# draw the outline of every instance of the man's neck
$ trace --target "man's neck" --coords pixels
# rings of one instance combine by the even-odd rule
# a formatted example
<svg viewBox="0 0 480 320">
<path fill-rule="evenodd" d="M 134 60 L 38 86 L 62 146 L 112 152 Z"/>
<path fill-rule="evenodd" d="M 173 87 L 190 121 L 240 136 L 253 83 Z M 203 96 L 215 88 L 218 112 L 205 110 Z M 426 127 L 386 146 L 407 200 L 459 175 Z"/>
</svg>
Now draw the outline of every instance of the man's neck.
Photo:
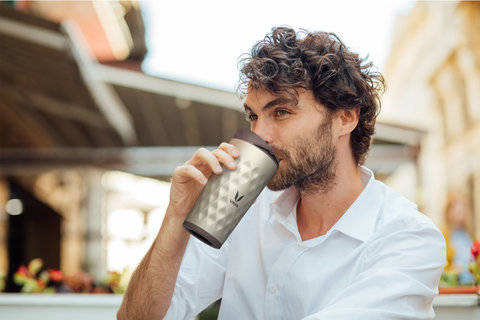
<svg viewBox="0 0 480 320">
<path fill-rule="evenodd" d="M 361 179 L 360 168 L 355 165 L 337 167 L 335 180 L 331 188 L 327 191 L 320 191 L 315 193 L 301 194 L 297 207 L 297 224 L 300 235 L 303 241 L 315 238 L 325 234 L 342 216 L 360 194 L 364 187 Z"/>
</svg>

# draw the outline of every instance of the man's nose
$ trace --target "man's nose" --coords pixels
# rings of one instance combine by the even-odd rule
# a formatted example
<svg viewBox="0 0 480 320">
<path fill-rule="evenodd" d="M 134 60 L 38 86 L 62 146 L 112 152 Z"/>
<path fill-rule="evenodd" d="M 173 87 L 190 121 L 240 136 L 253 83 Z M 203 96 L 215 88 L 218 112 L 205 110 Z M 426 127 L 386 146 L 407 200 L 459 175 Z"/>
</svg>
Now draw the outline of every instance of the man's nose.
<svg viewBox="0 0 480 320">
<path fill-rule="evenodd" d="M 270 126 L 263 120 L 258 119 L 252 127 L 252 131 L 260 137 L 266 142 L 271 145 L 272 139 L 271 126 Z"/>
</svg>

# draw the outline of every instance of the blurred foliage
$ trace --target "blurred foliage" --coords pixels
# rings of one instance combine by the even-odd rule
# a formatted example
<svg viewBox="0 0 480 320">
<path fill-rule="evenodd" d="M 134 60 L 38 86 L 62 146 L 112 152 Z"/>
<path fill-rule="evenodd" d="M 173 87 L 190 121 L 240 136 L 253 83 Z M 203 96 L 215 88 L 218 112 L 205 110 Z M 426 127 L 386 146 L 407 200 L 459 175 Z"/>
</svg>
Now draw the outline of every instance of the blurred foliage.
<svg viewBox="0 0 480 320">
<path fill-rule="evenodd" d="M 221 302 L 221 300 L 219 300 L 217 301 L 208 307 L 198 315 L 198 320 L 216 320 L 218 316 L 219 311 Z"/>
<path fill-rule="evenodd" d="M 23 265 L 18 268 L 13 277 L 14 282 L 18 285 L 22 287 L 20 292 L 29 293 L 54 293 L 55 289 L 53 286 L 53 281 L 54 280 L 50 281 L 50 270 L 42 270 L 43 266 L 43 261 L 39 258 L 31 260 L 28 266 Z"/>
<path fill-rule="evenodd" d="M 459 270 L 453 263 L 454 250 L 449 247 L 447 242 L 447 262 L 443 272 L 440 280 L 439 287 L 444 288 L 462 286 L 466 285 L 459 283 Z M 471 261 L 469 265 L 469 271 L 473 274 L 476 282 L 470 285 L 476 285 L 480 284 L 480 241 L 474 241 L 470 248 L 471 256 Z"/>
<path fill-rule="evenodd" d="M 452 271 L 444 270 L 441 276 L 439 287 L 454 287 L 458 286 L 458 272 L 456 271 Z"/>
<path fill-rule="evenodd" d="M 1 292 L 5 289 L 6 281 L 6 274 L 2 271 L 0 269 L 0 292 Z"/>
<path fill-rule="evenodd" d="M 18 268 L 13 277 L 14 282 L 21 287 L 21 292 L 26 293 L 124 293 L 126 285 L 125 276 L 125 272 L 121 273 L 113 271 L 109 271 L 106 277 L 98 282 L 94 280 L 93 276 L 81 270 L 71 275 L 65 276 L 59 269 L 45 269 L 43 260 L 39 258 L 35 258 L 29 262 L 28 266 L 22 265 Z"/>
<path fill-rule="evenodd" d="M 472 256 L 472 261 L 469 265 L 469 269 L 472 274 L 474 275 L 476 284 L 480 284 L 480 242 L 475 240 L 470 249 Z"/>
</svg>

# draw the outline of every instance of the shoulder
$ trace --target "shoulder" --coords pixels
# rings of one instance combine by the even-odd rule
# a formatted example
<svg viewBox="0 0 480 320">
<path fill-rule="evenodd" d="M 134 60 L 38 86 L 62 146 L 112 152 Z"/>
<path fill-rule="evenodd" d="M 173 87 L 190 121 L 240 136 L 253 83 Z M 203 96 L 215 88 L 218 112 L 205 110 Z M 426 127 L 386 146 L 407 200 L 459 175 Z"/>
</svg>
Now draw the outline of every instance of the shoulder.
<svg viewBox="0 0 480 320">
<path fill-rule="evenodd" d="M 374 260 L 383 259 L 388 256 L 390 257 L 400 265 L 409 263 L 420 264 L 435 261 L 438 265 L 442 265 L 445 259 L 446 245 L 444 236 L 430 218 L 419 211 L 417 205 L 381 182 L 374 181 L 384 194 L 382 206 L 378 214 L 374 235 L 367 245 L 367 255 Z"/>
<path fill-rule="evenodd" d="M 376 186 L 383 194 L 383 201 L 377 221 L 377 228 L 394 227 L 398 230 L 404 228 L 408 229 L 425 228 L 431 228 L 440 232 L 437 227 L 429 217 L 419 211 L 417 204 L 416 204 L 383 183 L 377 180 L 375 182 Z"/>
</svg>

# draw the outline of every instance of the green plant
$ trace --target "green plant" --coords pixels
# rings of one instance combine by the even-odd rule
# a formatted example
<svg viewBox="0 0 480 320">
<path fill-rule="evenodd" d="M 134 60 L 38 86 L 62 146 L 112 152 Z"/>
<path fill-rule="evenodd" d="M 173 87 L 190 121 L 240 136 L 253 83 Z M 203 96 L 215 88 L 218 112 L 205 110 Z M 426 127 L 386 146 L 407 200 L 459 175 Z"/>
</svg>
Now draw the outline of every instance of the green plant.
<svg viewBox="0 0 480 320">
<path fill-rule="evenodd" d="M 120 273 L 113 271 L 109 271 L 106 277 L 97 283 L 91 275 L 81 270 L 71 275 L 65 276 L 59 269 L 44 269 L 43 259 L 37 258 L 30 261 L 28 266 L 23 265 L 18 268 L 13 278 L 14 282 L 21 287 L 21 292 L 28 293 L 52 293 L 59 292 L 82 293 L 124 293 L 126 285 L 125 280 L 127 275 L 126 272 Z M 1 277 L 0 279 L 0 290 L 1 288 Z"/>
<path fill-rule="evenodd" d="M 453 270 L 444 270 L 441 276 L 439 287 L 443 288 L 450 287 L 454 287 L 458 285 L 458 271 Z"/>
<path fill-rule="evenodd" d="M 51 293 L 55 292 L 55 288 L 52 286 L 48 286 L 50 279 L 50 270 L 42 270 L 43 266 L 43 261 L 39 258 L 31 260 L 27 267 L 23 265 L 19 267 L 14 276 L 14 282 L 18 285 L 22 286 L 21 292 L 28 293 Z M 53 271 L 58 273 L 58 270 Z"/>
<path fill-rule="evenodd" d="M 114 292 L 112 293 L 118 293 L 120 294 L 125 292 L 125 286 L 122 282 L 123 275 L 121 273 L 114 271 L 109 271 L 107 275 L 100 283 L 102 285 L 109 288 Z"/>
</svg>

